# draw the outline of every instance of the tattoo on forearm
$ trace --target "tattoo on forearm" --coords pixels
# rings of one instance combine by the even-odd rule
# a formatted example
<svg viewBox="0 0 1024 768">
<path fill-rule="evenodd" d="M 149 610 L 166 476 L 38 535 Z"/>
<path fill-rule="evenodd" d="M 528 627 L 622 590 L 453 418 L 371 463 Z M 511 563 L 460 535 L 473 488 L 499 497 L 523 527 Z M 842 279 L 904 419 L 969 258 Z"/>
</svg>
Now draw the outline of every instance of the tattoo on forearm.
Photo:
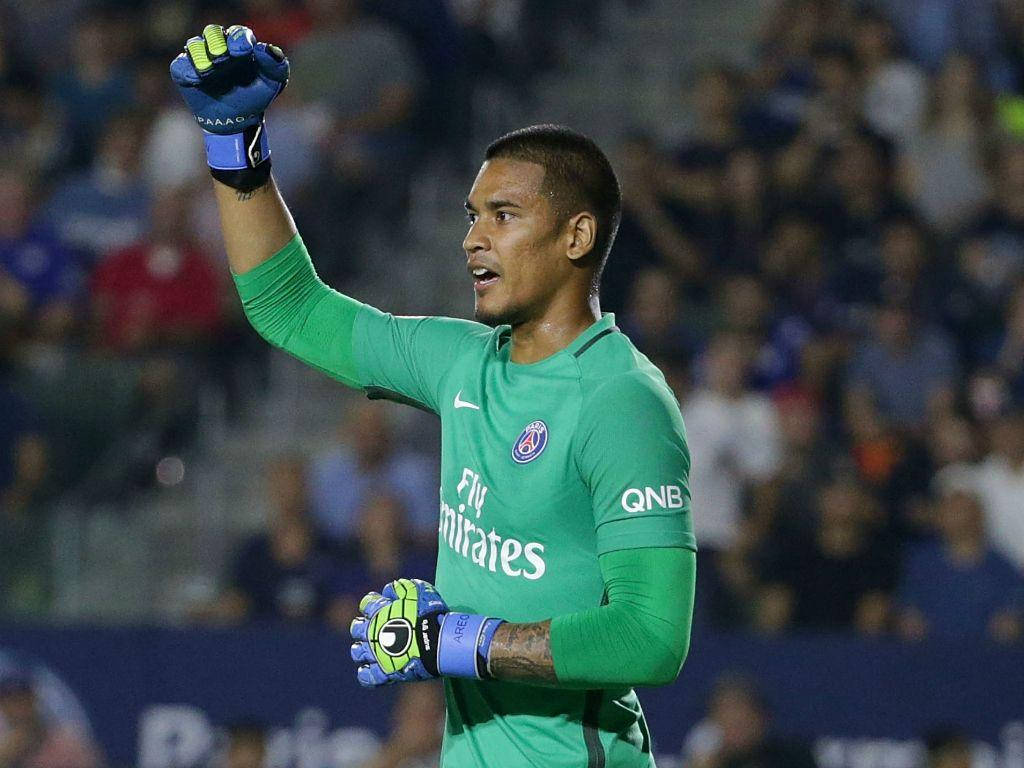
<svg viewBox="0 0 1024 768">
<path fill-rule="evenodd" d="M 270 187 L 270 183 L 268 183 L 249 191 L 236 190 L 236 199 L 240 202 L 248 201 L 253 198 L 258 194 L 269 191 Z"/>
<path fill-rule="evenodd" d="M 524 682 L 557 682 L 550 646 L 550 621 L 533 623 L 504 623 L 497 630 L 492 641 L 489 656 L 490 660 L 489 668 L 494 678 Z"/>
</svg>

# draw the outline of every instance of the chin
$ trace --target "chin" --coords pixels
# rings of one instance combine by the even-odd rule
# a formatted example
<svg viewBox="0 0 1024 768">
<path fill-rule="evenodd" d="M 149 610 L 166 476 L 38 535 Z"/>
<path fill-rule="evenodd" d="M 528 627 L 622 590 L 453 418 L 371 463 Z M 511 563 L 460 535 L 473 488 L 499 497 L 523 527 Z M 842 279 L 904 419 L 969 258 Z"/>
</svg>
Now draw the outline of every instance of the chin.
<svg viewBox="0 0 1024 768">
<path fill-rule="evenodd" d="M 520 321 L 519 314 L 514 307 L 495 307 L 481 306 L 481 302 L 477 302 L 474 308 L 474 316 L 477 322 L 493 327 L 504 325 L 515 325 Z"/>
</svg>

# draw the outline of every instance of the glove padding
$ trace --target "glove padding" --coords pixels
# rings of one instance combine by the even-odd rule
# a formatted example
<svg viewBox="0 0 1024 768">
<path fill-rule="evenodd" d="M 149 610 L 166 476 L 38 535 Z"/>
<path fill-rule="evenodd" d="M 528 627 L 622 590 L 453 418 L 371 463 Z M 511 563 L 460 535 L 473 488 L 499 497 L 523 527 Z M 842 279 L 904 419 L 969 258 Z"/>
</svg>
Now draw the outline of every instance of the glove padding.
<svg viewBox="0 0 1024 768">
<path fill-rule="evenodd" d="M 400 579 L 386 584 L 381 593 L 371 592 L 362 599 L 359 606 L 361 614 L 353 620 L 350 629 L 354 642 L 350 650 L 353 660 L 361 663 L 357 670 L 357 681 L 365 687 L 376 687 L 393 683 L 432 679 L 439 676 L 437 661 L 438 642 L 441 626 L 449 609 L 434 586 L 420 579 Z"/>
<path fill-rule="evenodd" d="M 234 25 L 225 30 L 219 25 L 208 25 L 201 36 L 190 38 L 185 45 L 185 50 L 172 61 L 169 72 L 202 129 L 215 134 L 236 134 L 260 124 L 264 112 L 286 85 L 289 77 L 289 62 L 280 48 L 257 41 L 249 27 Z"/>
</svg>

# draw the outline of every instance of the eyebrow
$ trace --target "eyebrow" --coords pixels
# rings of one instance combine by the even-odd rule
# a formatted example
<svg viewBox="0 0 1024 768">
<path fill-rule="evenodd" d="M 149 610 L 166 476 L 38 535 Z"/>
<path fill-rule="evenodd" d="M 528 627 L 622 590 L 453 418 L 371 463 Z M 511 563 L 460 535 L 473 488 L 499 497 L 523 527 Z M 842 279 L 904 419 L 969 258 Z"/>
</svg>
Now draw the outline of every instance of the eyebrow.
<svg viewBox="0 0 1024 768">
<path fill-rule="evenodd" d="M 485 207 L 490 210 L 495 210 L 508 207 L 515 208 L 522 208 L 522 206 L 512 201 L 498 199 L 496 200 L 490 200 L 486 202 Z M 464 206 L 467 211 L 475 211 L 476 209 L 470 201 L 467 198 L 464 203 Z"/>
</svg>

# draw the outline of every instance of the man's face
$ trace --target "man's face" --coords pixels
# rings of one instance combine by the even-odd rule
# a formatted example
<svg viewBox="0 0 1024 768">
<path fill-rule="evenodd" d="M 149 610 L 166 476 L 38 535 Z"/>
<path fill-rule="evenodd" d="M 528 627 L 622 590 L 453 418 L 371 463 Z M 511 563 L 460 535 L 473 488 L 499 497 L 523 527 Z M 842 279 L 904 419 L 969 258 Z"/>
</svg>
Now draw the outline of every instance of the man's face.
<svg viewBox="0 0 1024 768">
<path fill-rule="evenodd" d="M 539 164 L 507 159 L 492 159 L 483 164 L 466 201 L 470 227 L 463 244 L 475 292 L 475 317 L 481 322 L 492 325 L 507 324 L 515 325 L 539 316 L 552 297 L 571 275 L 572 263 L 565 253 L 566 241 L 551 200 L 543 190 L 545 170 Z"/>
</svg>

